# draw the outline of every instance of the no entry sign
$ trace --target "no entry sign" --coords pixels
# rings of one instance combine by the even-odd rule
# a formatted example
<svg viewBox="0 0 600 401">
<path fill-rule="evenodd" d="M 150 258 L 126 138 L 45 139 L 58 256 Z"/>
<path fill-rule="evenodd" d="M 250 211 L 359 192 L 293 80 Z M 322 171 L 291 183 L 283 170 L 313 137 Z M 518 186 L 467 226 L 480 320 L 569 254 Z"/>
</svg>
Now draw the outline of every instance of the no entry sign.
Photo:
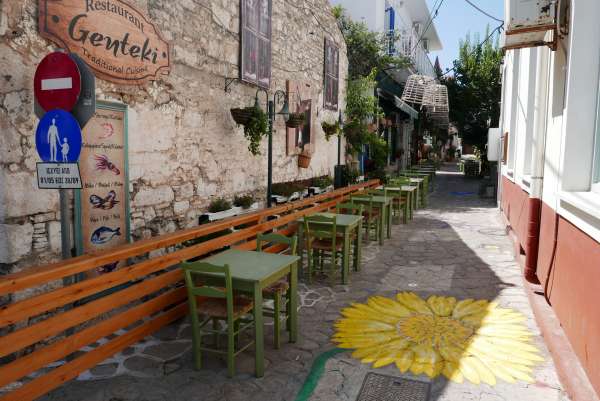
<svg viewBox="0 0 600 401">
<path fill-rule="evenodd" d="M 54 52 L 49 54 L 41 61 L 36 70 L 34 77 L 34 91 L 36 99 L 41 107 L 46 111 L 54 109 L 59 109 L 71 111 L 78 99 L 81 89 L 81 79 L 79 70 L 76 64 L 68 54 L 60 52 Z"/>
<path fill-rule="evenodd" d="M 73 163 L 78 161 L 81 152 L 82 142 L 82 137 L 80 128 L 74 117 L 69 113 L 63 110 L 56 109 L 48 112 L 44 116 L 39 122 L 36 132 L 36 148 L 40 157 L 44 162 L 57 163 Z"/>
</svg>

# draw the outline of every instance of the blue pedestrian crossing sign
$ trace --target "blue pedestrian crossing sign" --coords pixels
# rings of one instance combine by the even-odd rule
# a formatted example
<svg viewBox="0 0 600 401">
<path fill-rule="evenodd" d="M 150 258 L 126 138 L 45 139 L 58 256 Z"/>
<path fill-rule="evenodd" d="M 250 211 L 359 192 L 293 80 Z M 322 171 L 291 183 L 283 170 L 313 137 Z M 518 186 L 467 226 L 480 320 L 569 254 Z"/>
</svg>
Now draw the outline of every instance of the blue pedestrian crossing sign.
<svg viewBox="0 0 600 401">
<path fill-rule="evenodd" d="M 55 163 L 74 163 L 78 161 L 80 155 L 82 144 L 82 137 L 81 130 L 77 121 L 70 113 L 60 109 L 54 109 L 46 113 L 39 122 L 36 131 L 36 148 L 40 157 L 44 162 Z"/>
</svg>

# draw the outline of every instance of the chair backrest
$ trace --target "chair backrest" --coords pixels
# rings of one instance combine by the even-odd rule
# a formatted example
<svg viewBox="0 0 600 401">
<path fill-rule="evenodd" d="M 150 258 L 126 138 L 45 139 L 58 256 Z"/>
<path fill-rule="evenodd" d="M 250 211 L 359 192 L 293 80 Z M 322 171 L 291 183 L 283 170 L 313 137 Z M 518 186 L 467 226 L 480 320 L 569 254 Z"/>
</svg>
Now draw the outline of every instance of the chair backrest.
<svg viewBox="0 0 600 401">
<path fill-rule="evenodd" d="M 336 212 L 340 214 L 348 214 L 362 216 L 363 214 L 364 206 L 360 204 L 356 204 L 351 202 L 347 203 L 338 203 L 336 206 Z"/>
<path fill-rule="evenodd" d="M 391 187 L 401 187 L 405 185 L 410 185 L 410 179 L 407 177 L 397 177 L 390 180 L 389 185 Z"/>
<path fill-rule="evenodd" d="M 313 215 L 311 216 L 304 216 L 304 235 L 309 240 L 315 239 L 324 240 L 331 240 L 334 246 L 336 241 L 337 220 L 334 214 L 332 217 L 321 215 Z"/>
<path fill-rule="evenodd" d="M 389 194 L 388 195 L 388 190 L 387 188 L 383 188 L 381 189 L 369 189 L 368 192 L 369 195 L 378 196 L 383 196 L 387 197 Z"/>
<path fill-rule="evenodd" d="M 275 233 L 270 233 L 268 234 L 258 234 L 256 241 L 257 246 L 256 249 L 259 252 L 263 250 L 265 244 L 276 245 L 287 245 L 287 247 L 278 253 L 282 254 L 285 253 L 291 255 L 297 255 L 297 236 L 287 237 L 283 235 Z"/>
<path fill-rule="evenodd" d="M 361 200 L 360 204 L 364 205 L 364 211 L 370 215 L 373 213 L 373 195 L 371 194 L 360 194 L 362 195 L 351 196 L 352 203 L 356 203 L 354 201 L 355 198 L 361 198 Z"/>
<path fill-rule="evenodd" d="M 203 262 L 183 262 L 181 265 L 183 271 L 188 294 L 188 301 L 190 308 L 191 316 L 197 319 L 198 310 L 197 297 L 214 298 L 225 298 L 227 302 L 227 308 L 228 316 L 233 316 L 233 297 L 232 282 L 229 265 L 219 266 Z"/>
</svg>

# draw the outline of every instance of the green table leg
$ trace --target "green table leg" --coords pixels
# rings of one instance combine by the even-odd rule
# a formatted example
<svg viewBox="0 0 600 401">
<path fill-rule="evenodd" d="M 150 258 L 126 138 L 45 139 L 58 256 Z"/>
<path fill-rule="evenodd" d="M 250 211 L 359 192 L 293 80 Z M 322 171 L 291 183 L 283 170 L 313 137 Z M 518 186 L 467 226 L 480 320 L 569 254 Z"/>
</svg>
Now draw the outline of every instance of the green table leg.
<svg viewBox="0 0 600 401">
<path fill-rule="evenodd" d="M 262 289 L 258 283 L 256 283 L 253 290 L 254 310 L 255 336 L 255 373 L 256 377 L 264 377 L 264 353 L 263 312 L 262 303 L 263 305 Z"/>
<path fill-rule="evenodd" d="M 406 198 L 404 205 L 403 212 L 403 218 L 404 224 L 408 224 L 408 223 L 410 212 L 411 199 L 410 192 L 408 192 Z"/>
<path fill-rule="evenodd" d="M 300 258 L 299 262 L 299 266 L 303 269 L 304 269 L 304 241 L 303 224 L 299 224 L 298 227 L 298 255 Z"/>
<path fill-rule="evenodd" d="M 297 263 L 294 263 L 291 267 L 289 278 L 290 286 L 288 290 L 288 301 L 289 311 L 288 315 L 289 321 L 289 341 L 293 343 L 297 342 L 298 337 L 297 306 L 298 279 L 297 278 L 298 274 Z"/>
<path fill-rule="evenodd" d="M 343 233 L 344 239 L 343 249 L 342 270 L 342 284 L 348 284 L 349 278 L 349 262 L 350 242 L 350 238 L 349 231 L 346 226 Z"/>
<path fill-rule="evenodd" d="M 416 191 L 412 198 L 413 198 L 413 210 L 417 210 L 418 209 L 418 205 L 420 193 L 420 189 L 422 185 L 422 183 L 418 183 L 416 186 Z"/>
<path fill-rule="evenodd" d="M 354 246 L 354 270 L 356 271 L 360 271 L 360 265 L 362 253 L 362 242 L 361 238 L 362 226 L 362 219 L 359 223 L 357 230 L 357 233 Z"/>
<path fill-rule="evenodd" d="M 392 208 L 393 206 L 391 202 L 388 207 L 388 216 L 387 233 L 387 238 L 389 239 L 391 238 L 392 226 Z"/>
<path fill-rule="evenodd" d="M 379 217 L 380 221 L 379 228 L 379 240 L 380 246 L 384 244 L 385 224 L 386 218 L 387 208 L 388 207 L 384 206 L 381 208 L 381 212 Z"/>
</svg>

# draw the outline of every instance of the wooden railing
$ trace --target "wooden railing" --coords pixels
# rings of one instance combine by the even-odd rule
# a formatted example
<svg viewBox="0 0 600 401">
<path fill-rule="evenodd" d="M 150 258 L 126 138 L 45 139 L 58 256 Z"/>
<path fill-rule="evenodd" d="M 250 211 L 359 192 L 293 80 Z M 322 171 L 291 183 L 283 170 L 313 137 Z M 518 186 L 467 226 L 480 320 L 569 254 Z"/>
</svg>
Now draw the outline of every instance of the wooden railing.
<svg viewBox="0 0 600 401">
<path fill-rule="evenodd" d="M 379 184 L 374 180 L 295 202 L 129 244 L 107 251 L 82 256 L 48 265 L 29 268 L 20 272 L 0 277 L 0 295 L 15 294 L 18 300 L 0 308 L 0 331 L 9 333 L 0 337 L 0 360 L 7 361 L 0 366 L 0 388 L 19 382 L 12 391 L 0 393 L 0 401 L 23 401 L 36 399 L 159 329 L 187 314 L 186 293 L 178 263 L 230 246 L 248 250 L 254 250 L 256 234 L 273 230 L 289 235 L 295 232 L 294 221 L 307 214 L 330 209 L 353 192 Z M 107 264 L 126 261 L 126 266 L 112 272 L 87 278 L 85 274 Z M 234 228 L 232 233 L 186 247 L 180 246 L 183 242 L 200 238 Z M 82 348 L 112 334 L 118 334 L 90 351 L 81 354 Z M 85 278 L 69 285 L 62 285 L 62 279 L 78 275 Z M 60 361 L 52 370 L 40 370 Z"/>
</svg>

